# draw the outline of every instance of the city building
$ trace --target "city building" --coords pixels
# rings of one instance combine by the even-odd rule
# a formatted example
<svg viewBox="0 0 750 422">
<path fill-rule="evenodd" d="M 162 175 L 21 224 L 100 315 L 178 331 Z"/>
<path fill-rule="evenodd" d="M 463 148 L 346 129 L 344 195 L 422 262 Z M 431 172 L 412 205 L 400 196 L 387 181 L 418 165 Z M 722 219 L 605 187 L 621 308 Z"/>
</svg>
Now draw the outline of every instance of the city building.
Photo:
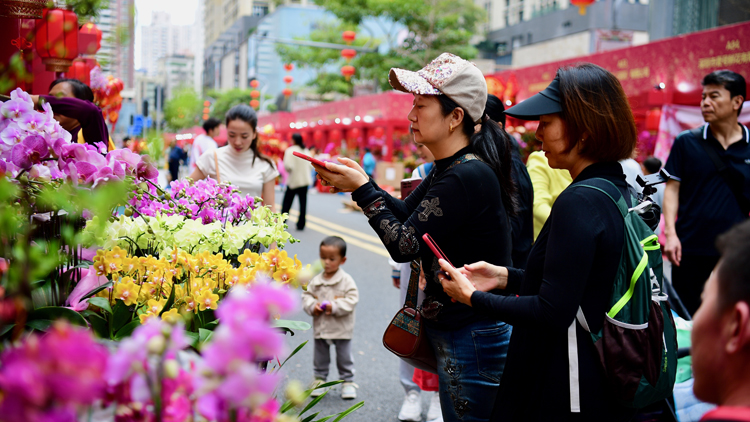
<svg viewBox="0 0 750 422">
<path fill-rule="evenodd" d="M 165 90 L 164 94 L 166 99 L 172 98 L 176 91 L 182 88 L 188 87 L 192 88 L 195 70 L 195 58 L 191 55 L 172 55 L 161 57 L 157 62 L 157 80 L 161 82 Z"/>
<path fill-rule="evenodd" d="M 96 56 L 105 74 L 110 74 L 122 80 L 126 91 L 134 87 L 135 79 L 134 56 L 135 22 L 135 0 L 109 0 L 108 5 L 101 10 L 95 23 L 102 32 L 102 38 L 101 47 Z"/>
<path fill-rule="evenodd" d="M 649 23 L 649 36 L 652 41 L 660 39 L 735 23 L 744 22 L 750 20 L 750 9 L 747 0 L 660 0 L 650 2 L 650 14 L 652 18 Z M 661 19 L 652 19 L 656 16 L 664 17 Z"/>
<path fill-rule="evenodd" d="M 197 53 L 202 53 L 198 47 L 198 39 L 200 35 L 195 32 L 195 25 L 172 25 L 169 13 L 155 10 L 152 14 L 152 20 L 150 25 L 141 28 L 141 67 L 149 76 L 155 76 L 159 70 L 158 63 L 161 58 L 175 55 L 195 57 Z"/>
<path fill-rule="evenodd" d="M 565 59 L 613 49 L 644 44 L 649 41 L 649 0 L 604 0 L 596 1 L 585 9 L 586 13 L 581 15 L 578 7 L 571 5 L 569 0 L 478 0 L 477 3 L 483 6 L 488 13 L 487 38 L 481 45 L 482 55 L 486 58 L 493 58 L 498 65 L 518 67 Z"/>
</svg>

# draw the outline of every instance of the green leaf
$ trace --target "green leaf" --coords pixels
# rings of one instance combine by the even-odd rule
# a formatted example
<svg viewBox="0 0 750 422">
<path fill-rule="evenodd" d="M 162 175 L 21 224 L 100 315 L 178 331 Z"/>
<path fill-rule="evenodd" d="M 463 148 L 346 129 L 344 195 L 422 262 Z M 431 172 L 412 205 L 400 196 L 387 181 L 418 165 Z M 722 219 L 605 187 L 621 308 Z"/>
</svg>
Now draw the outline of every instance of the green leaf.
<svg viewBox="0 0 750 422">
<path fill-rule="evenodd" d="M 115 301 L 115 305 L 113 309 L 113 330 L 116 332 L 130 322 L 133 318 L 133 313 L 131 309 L 121 300 L 118 299 Z"/>
<path fill-rule="evenodd" d="M 185 336 L 188 337 L 190 345 L 193 347 L 197 348 L 197 347 L 199 343 L 199 337 L 198 333 L 193 332 L 189 331 L 185 331 Z"/>
<path fill-rule="evenodd" d="M 280 370 L 288 360 L 299 352 L 308 342 L 309 341 L 305 341 L 296 348 L 295 349 L 280 365 L 279 368 Z"/>
<path fill-rule="evenodd" d="M 219 320 L 215 320 L 205 324 L 203 328 L 213 331 L 219 324 Z"/>
<path fill-rule="evenodd" d="M 59 307 L 51 306 L 49 307 L 45 307 L 34 309 L 28 316 L 28 321 L 37 320 L 48 320 L 52 321 L 62 319 L 64 319 L 73 324 L 85 327 L 89 326 L 88 325 L 85 319 L 82 315 L 75 311 L 64 307 Z"/>
<path fill-rule="evenodd" d="M 121 340 L 126 337 L 130 336 L 137 327 L 141 325 L 139 319 L 135 319 L 117 331 L 114 337 L 114 340 Z"/>
<path fill-rule="evenodd" d="M 87 320 L 91 326 L 93 330 L 100 338 L 107 339 L 109 338 L 108 324 L 107 320 L 95 312 L 86 310 L 81 313 Z"/>
<path fill-rule="evenodd" d="M 27 321 L 26 326 L 39 331 L 46 332 L 49 328 L 51 325 L 53 321 L 49 320 L 39 319 L 35 319 L 37 320 L 33 320 Z"/>
<path fill-rule="evenodd" d="M 294 330 L 301 331 L 305 331 L 310 329 L 311 325 L 308 323 L 303 321 L 285 320 L 273 320 L 273 327 L 285 329 L 289 331 L 293 334 Z"/>
<path fill-rule="evenodd" d="M 110 287 L 113 286 L 113 282 L 110 281 L 92 290 L 86 294 L 82 297 L 82 300 L 91 297 L 95 295 L 101 291 Z"/>
<path fill-rule="evenodd" d="M 364 401 L 362 401 L 352 406 L 348 409 L 340 413 L 339 416 L 332 422 L 337 422 L 342 420 L 342 419 L 358 409 L 364 406 Z"/>
<path fill-rule="evenodd" d="M 32 299 L 32 303 L 35 308 L 40 308 L 50 306 L 54 306 L 54 297 L 52 287 L 52 283 L 47 279 L 43 284 L 33 289 L 31 293 Z"/>
<path fill-rule="evenodd" d="M 317 412 L 308 416 L 300 422 L 310 422 L 321 413 L 319 412 Z"/>
<path fill-rule="evenodd" d="M 213 331 L 208 330 L 203 328 L 199 328 L 198 333 L 199 337 L 199 341 L 201 344 L 205 343 L 209 341 L 213 334 Z"/>
<path fill-rule="evenodd" d="M 113 313 L 113 312 L 108 299 L 101 297 L 93 297 L 89 299 L 88 303 L 92 305 L 96 306 L 111 314 Z"/>
<path fill-rule="evenodd" d="M 1 337 L 10 331 L 15 327 L 15 324 L 8 324 L 0 328 L 0 337 Z"/>
<path fill-rule="evenodd" d="M 307 411 L 318 403 L 322 398 L 326 396 L 329 390 L 324 391 L 322 394 L 311 401 L 307 405 L 303 410 L 298 413 L 298 416 L 301 416 Z M 322 389 L 322 386 L 317 387 Z"/>
<path fill-rule="evenodd" d="M 170 309 L 174 303 L 175 299 L 175 292 L 176 288 L 174 284 L 173 285 L 170 294 L 167 301 L 159 314 L 160 317 L 162 314 Z"/>
<path fill-rule="evenodd" d="M 331 415 L 317 420 L 314 422 L 325 422 L 334 417 L 336 415 Z"/>
</svg>

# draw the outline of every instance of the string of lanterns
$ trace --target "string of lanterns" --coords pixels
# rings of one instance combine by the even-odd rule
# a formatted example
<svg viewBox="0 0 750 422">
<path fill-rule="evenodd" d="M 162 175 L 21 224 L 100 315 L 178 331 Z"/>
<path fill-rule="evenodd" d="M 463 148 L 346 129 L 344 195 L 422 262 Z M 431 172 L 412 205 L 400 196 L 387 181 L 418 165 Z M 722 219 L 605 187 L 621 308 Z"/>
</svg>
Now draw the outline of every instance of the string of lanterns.
<svg viewBox="0 0 750 422">
<path fill-rule="evenodd" d="M 350 62 L 357 54 L 356 50 L 352 49 L 341 49 L 341 55 L 346 61 L 346 65 L 342 66 L 341 70 L 341 74 L 345 77 L 346 81 L 350 81 L 351 77 L 355 74 L 356 70 L 355 67 L 349 64 Z M 342 38 L 347 45 L 351 45 L 356 38 L 356 33 L 353 31 L 344 31 L 342 34 Z"/>
</svg>

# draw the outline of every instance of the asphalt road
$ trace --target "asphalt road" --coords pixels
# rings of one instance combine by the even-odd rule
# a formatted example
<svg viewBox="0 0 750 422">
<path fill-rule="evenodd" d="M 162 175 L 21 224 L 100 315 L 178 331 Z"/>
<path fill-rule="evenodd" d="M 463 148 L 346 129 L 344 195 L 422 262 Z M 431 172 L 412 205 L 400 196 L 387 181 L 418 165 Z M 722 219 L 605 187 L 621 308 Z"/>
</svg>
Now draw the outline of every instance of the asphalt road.
<svg viewBox="0 0 750 422">
<path fill-rule="evenodd" d="M 388 263 L 388 254 L 361 212 L 347 211 L 341 202 L 351 200 L 349 195 L 320 194 L 310 191 L 308 198 L 307 224 L 303 231 L 297 231 L 295 225 L 298 203 L 294 203 L 289 224 L 289 232 L 301 242 L 285 247 L 290 255 L 297 254 L 303 265 L 317 261 L 320 241 L 328 235 L 339 235 L 347 241 L 347 262 L 342 266 L 354 279 L 359 289 L 360 299 L 356 309 L 356 318 L 352 348 L 355 362 L 355 382 L 359 387 L 357 400 L 344 400 L 340 398 L 340 385 L 335 387 L 314 407 L 312 412 L 321 411 L 319 417 L 340 412 L 360 401 L 364 401 L 364 406 L 344 419 L 349 422 L 370 421 L 398 421 L 397 416 L 404 398 L 404 392 L 398 378 L 398 359 L 382 346 L 382 333 L 399 307 L 399 292 L 391 283 L 391 269 Z M 309 330 L 287 338 L 290 352 L 304 341 L 311 341 L 281 369 L 286 380 L 295 379 L 307 386 L 312 379 L 313 332 Z M 335 364 L 335 350 L 332 350 L 332 362 L 329 380 L 339 379 Z M 311 317 L 301 311 L 289 318 L 313 323 Z M 429 395 L 423 392 L 423 417 L 429 404 Z M 283 192 L 276 191 L 276 201 L 279 205 L 283 198 Z"/>
</svg>

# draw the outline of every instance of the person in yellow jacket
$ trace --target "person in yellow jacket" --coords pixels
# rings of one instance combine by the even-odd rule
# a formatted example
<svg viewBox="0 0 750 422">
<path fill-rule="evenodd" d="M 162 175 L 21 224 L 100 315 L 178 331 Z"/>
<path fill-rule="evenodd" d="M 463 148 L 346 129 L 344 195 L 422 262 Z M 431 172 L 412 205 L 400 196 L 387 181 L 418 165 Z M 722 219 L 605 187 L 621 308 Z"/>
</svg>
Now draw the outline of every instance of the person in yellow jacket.
<svg viewBox="0 0 750 422">
<path fill-rule="evenodd" d="M 527 168 L 532 183 L 534 195 L 533 200 L 534 240 L 536 240 L 550 213 L 553 204 L 562 191 L 573 181 L 568 170 L 558 169 L 552 169 L 549 165 L 546 157 L 544 151 L 537 151 L 530 154 L 527 161 Z"/>
</svg>

